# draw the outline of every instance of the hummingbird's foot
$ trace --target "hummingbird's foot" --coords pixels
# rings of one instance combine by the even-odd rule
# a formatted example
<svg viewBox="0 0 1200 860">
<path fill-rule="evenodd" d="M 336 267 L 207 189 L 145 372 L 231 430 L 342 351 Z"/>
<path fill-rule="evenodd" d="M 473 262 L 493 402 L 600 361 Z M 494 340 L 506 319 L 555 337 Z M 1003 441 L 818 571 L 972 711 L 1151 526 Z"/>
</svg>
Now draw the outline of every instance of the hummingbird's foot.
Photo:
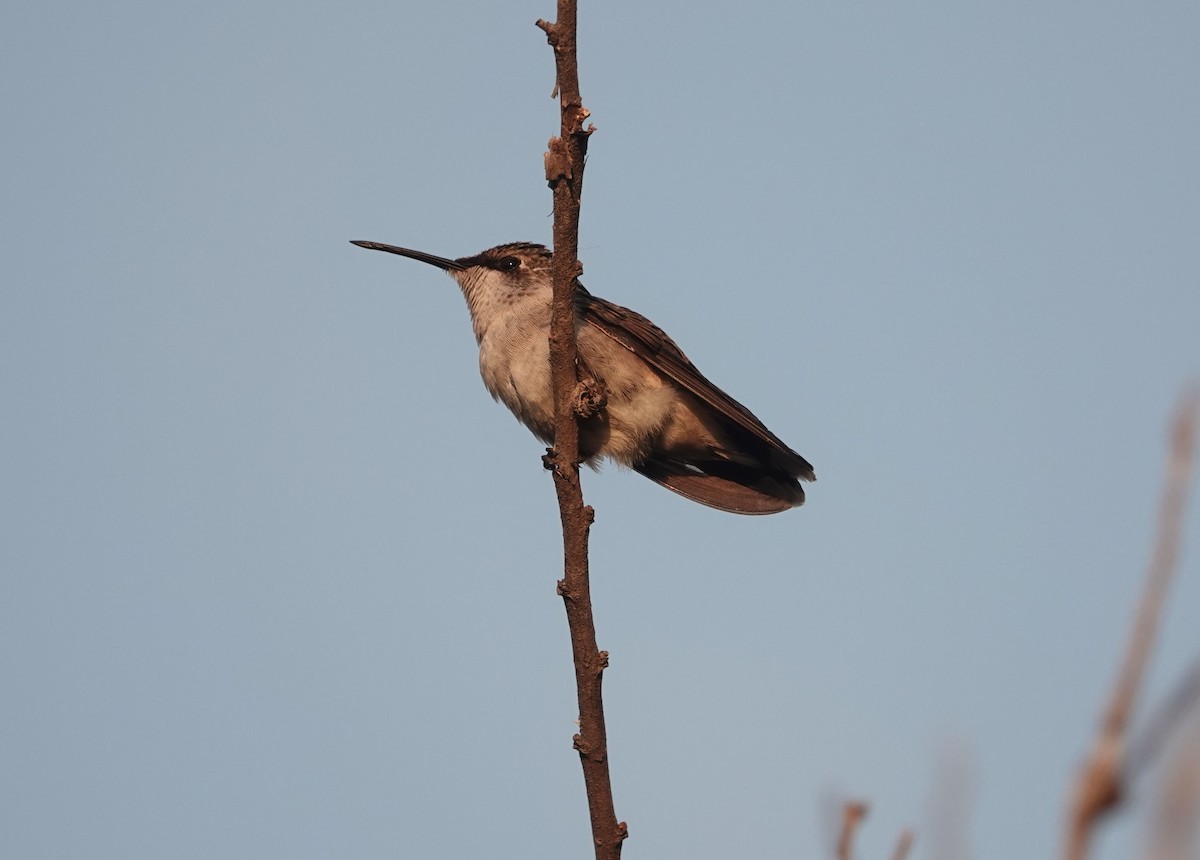
<svg viewBox="0 0 1200 860">
<path fill-rule="evenodd" d="M 559 456 L 556 450 L 552 447 L 548 447 L 542 458 L 543 467 L 548 471 L 554 472 L 557 476 L 564 474 L 559 461 Z M 575 460 L 574 466 L 577 473 L 579 467 L 587 461 L 584 459 Z"/>
</svg>

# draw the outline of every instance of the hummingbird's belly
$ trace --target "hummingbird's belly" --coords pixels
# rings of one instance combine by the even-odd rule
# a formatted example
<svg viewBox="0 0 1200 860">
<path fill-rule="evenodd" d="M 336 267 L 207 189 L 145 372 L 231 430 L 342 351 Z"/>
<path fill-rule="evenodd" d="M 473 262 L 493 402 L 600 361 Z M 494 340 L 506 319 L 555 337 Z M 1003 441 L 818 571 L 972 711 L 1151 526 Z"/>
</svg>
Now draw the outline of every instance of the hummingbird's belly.
<svg viewBox="0 0 1200 860">
<path fill-rule="evenodd" d="M 580 328 L 578 341 L 582 363 L 603 387 L 607 402 L 604 411 L 581 424 L 580 451 L 584 461 L 606 456 L 625 465 L 634 465 L 653 455 L 667 453 L 678 446 L 677 437 L 702 438 L 705 443 L 712 438 L 699 427 L 691 400 L 638 357 L 623 349 L 616 349 L 587 327 Z M 548 327 L 501 326 L 489 329 L 480 342 L 480 370 L 486 389 L 542 441 L 551 445 L 554 433 L 554 407 L 549 362 Z"/>
<path fill-rule="evenodd" d="M 480 370 L 485 386 L 494 398 L 504 403 L 519 421 L 527 427 L 540 439 L 547 443 L 553 440 L 554 411 L 549 362 L 548 327 L 528 332 L 517 330 L 512 326 L 488 331 L 480 343 Z"/>
</svg>

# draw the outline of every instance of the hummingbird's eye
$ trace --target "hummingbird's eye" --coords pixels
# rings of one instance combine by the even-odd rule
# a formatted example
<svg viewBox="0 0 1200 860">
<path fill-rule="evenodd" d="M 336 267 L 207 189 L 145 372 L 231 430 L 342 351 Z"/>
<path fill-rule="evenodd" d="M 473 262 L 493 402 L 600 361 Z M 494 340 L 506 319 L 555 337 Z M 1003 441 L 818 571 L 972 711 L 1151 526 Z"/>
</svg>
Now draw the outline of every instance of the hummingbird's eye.
<svg viewBox="0 0 1200 860">
<path fill-rule="evenodd" d="M 513 271 L 520 267 L 520 258 L 513 256 L 507 256 L 499 260 L 497 266 L 500 271 Z"/>
</svg>

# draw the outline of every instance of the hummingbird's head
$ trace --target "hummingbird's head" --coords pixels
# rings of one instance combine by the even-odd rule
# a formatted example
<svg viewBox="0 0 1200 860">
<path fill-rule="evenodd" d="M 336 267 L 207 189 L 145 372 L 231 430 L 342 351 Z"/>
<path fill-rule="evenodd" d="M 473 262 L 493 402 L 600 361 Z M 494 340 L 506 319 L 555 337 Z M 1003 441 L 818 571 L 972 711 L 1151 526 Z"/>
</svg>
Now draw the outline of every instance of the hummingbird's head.
<svg viewBox="0 0 1200 860">
<path fill-rule="evenodd" d="M 517 306 L 535 306 L 542 303 L 548 309 L 551 297 L 550 266 L 552 252 L 543 245 L 525 242 L 508 243 L 491 248 L 472 256 L 453 259 L 439 257 L 428 253 L 386 244 L 356 240 L 351 243 L 369 249 L 384 251 L 413 259 L 441 268 L 453 277 L 459 285 L 467 301 L 478 341 L 495 317 Z"/>
<path fill-rule="evenodd" d="M 541 244 L 525 242 L 515 242 L 497 246 L 470 257 L 458 258 L 455 263 L 465 268 L 477 267 L 509 274 L 519 278 L 526 277 L 538 272 L 545 272 L 549 270 L 552 252 Z"/>
</svg>

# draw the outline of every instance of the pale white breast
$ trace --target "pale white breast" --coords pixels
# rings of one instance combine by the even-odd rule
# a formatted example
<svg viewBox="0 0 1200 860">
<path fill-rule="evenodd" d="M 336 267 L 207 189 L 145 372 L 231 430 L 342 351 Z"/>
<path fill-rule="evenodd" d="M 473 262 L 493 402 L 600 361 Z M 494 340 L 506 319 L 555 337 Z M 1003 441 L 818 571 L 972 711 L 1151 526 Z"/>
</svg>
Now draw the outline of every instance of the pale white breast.
<svg viewBox="0 0 1200 860">
<path fill-rule="evenodd" d="M 480 372 L 487 390 L 510 409 L 518 419 L 543 440 L 549 442 L 553 435 L 553 407 L 549 363 L 549 310 L 535 302 L 519 300 L 504 313 L 495 315 L 484 328 L 478 329 L 480 353 Z"/>
</svg>

